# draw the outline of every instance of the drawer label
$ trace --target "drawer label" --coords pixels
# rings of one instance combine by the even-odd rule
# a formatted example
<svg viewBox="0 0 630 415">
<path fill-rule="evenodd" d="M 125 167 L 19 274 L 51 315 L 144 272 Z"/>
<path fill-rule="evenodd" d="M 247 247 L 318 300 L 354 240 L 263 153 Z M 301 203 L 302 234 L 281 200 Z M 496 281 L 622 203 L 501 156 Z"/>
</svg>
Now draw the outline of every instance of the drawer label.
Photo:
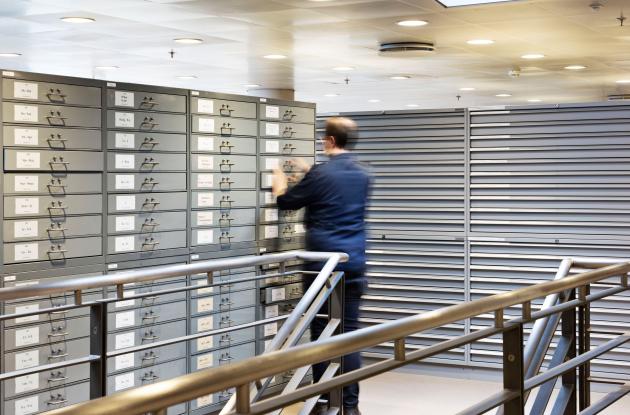
<svg viewBox="0 0 630 415">
<path fill-rule="evenodd" d="M 265 169 L 268 170 L 272 170 L 278 168 L 280 160 L 277 158 L 266 158 L 265 161 Z"/>
<path fill-rule="evenodd" d="M 124 300 L 115 302 L 115 308 L 119 308 L 135 306 L 135 302 L 134 298 L 129 300 Z M 125 296 L 133 296 L 135 295 L 135 291 L 133 290 L 127 290 L 124 292 Z"/>
<path fill-rule="evenodd" d="M 286 299 L 286 291 L 285 287 L 280 287 L 282 288 L 272 288 L 271 291 L 271 301 L 274 302 L 278 301 L 282 301 Z"/>
<path fill-rule="evenodd" d="M 197 308 L 197 312 L 208 312 L 213 310 L 214 308 L 214 298 L 212 297 L 207 297 L 209 298 L 204 298 L 198 299 Z"/>
<path fill-rule="evenodd" d="M 134 120 L 134 113 L 124 112 L 115 112 L 115 127 L 129 128 L 133 128 L 135 123 Z"/>
<path fill-rule="evenodd" d="M 117 334 L 115 337 L 115 348 L 116 350 L 125 348 L 132 347 L 135 345 L 135 333 L 133 332 L 129 332 L 127 333 Z"/>
<path fill-rule="evenodd" d="M 197 233 L 197 244 L 212 244 L 214 240 L 214 234 L 212 229 L 208 229 L 210 230 L 198 230 Z"/>
<path fill-rule="evenodd" d="M 28 99 L 37 100 L 38 98 L 38 83 L 22 82 L 14 81 L 14 98 L 24 99 Z"/>
<path fill-rule="evenodd" d="M 214 137 L 200 136 L 197 137 L 198 146 L 197 150 L 200 151 L 214 151 Z"/>
<path fill-rule="evenodd" d="M 135 248 L 135 236 L 121 236 L 119 237 L 115 237 L 115 252 L 124 252 L 133 251 Z"/>
<path fill-rule="evenodd" d="M 130 368 L 135 366 L 135 357 L 134 353 L 130 353 L 128 354 L 120 355 L 115 357 L 115 369 L 116 371 L 125 369 Z"/>
<path fill-rule="evenodd" d="M 15 313 L 22 313 L 38 311 L 39 309 L 39 303 L 30 304 L 21 306 L 15 307 Z M 18 324 L 30 322 L 39 321 L 41 315 L 37 314 L 35 315 L 17 318 L 15 319 L 15 323 Z"/>
<path fill-rule="evenodd" d="M 197 357 L 197 369 L 202 369 L 206 368 L 211 367 L 213 366 L 214 360 L 213 353 L 203 355 Z"/>
<path fill-rule="evenodd" d="M 267 105 L 265 109 L 265 117 L 268 118 L 272 118 L 276 119 L 279 118 L 279 107 L 277 106 L 271 106 Z"/>
<path fill-rule="evenodd" d="M 39 374 L 37 373 L 28 375 L 22 376 L 15 379 L 15 392 L 16 394 L 38 389 L 39 387 Z"/>
<path fill-rule="evenodd" d="M 40 152 L 16 152 L 16 168 L 21 169 L 39 169 L 41 164 L 40 163 Z"/>
<path fill-rule="evenodd" d="M 19 347 L 31 345 L 39 343 L 40 336 L 39 333 L 39 327 L 27 327 L 29 328 L 20 329 L 15 331 L 15 346 Z"/>
<path fill-rule="evenodd" d="M 128 327 L 135 325 L 135 311 L 128 311 L 124 312 L 116 313 L 115 318 L 115 329 L 121 328 Z"/>
<path fill-rule="evenodd" d="M 297 223 L 294 225 L 294 229 L 295 233 L 301 234 L 305 233 L 305 228 L 303 224 Z"/>
<path fill-rule="evenodd" d="M 269 318 L 278 317 L 279 315 L 279 306 L 277 305 L 273 305 L 265 308 L 265 318 Z"/>
<path fill-rule="evenodd" d="M 214 336 L 208 336 L 201 338 L 197 339 L 197 350 L 200 351 L 211 349 L 214 345 Z"/>
<path fill-rule="evenodd" d="M 214 187 L 214 175 L 212 174 L 198 174 L 197 177 L 197 187 L 200 188 L 210 188 Z"/>
<path fill-rule="evenodd" d="M 197 196 L 197 203 L 198 207 L 213 207 L 214 205 L 214 194 L 212 193 L 198 193 Z"/>
<path fill-rule="evenodd" d="M 265 204 L 274 204 L 276 203 L 276 199 L 272 192 L 264 192 L 264 198 Z"/>
<path fill-rule="evenodd" d="M 198 398 L 196 399 L 196 403 L 197 407 L 201 407 L 212 404 L 213 402 L 213 394 L 209 394 Z"/>
<path fill-rule="evenodd" d="M 132 190 L 135 188 L 135 184 L 134 175 L 116 175 L 115 180 L 115 189 L 118 190 Z"/>
<path fill-rule="evenodd" d="M 38 249 L 38 243 L 29 243 L 25 244 L 16 244 L 14 247 L 14 257 L 15 261 L 27 261 L 36 260 L 39 258 Z"/>
<path fill-rule="evenodd" d="M 28 198 L 15 198 L 15 213 L 20 215 L 33 214 L 39 214 L 39 197 L 30 197 Z"/>
<path fill-rule="evenodd" d="M 265 134 L 268 136 L 279 136 L 279 133 L 280 127 L 278 123 L 266 123 L 265 126 Z"/>
<path fill-rule="evenodd" d="M 265 209 L 264 220 L 269 222 L 273 221 L 277 221 L 279 220 L 278 215 L 278 210 L 276 209 Z"/>
<path fill-rule="evenodd" d="M 273 140 L 266 140 L 265 143 L 265 151 L 269 153 L 279 153 L 280 151 L 280 145 L 279 141 Z"/>
<path fill-rule="evenodd" d="M 131 107 L 133 108 L 135 106 L 134 101 L 134 94 L 133 92 L 123 91 L 116 91 L 114 92 L 115 98 L 115 106 L 122 107 Z"/>
<path fill-rule="evenodd" d="M 277 321 L 273 323 L 265 324 L 264 327 L 264 337 L 273 336 L 278 333 L 278 326 Z"/>
<path fill-rule="evenodd" d="M 279 233 L 278 230 L 278 226 L 265 226 L 264 229 L 264 236 L 266 239 L 273 238 L 277 238 Z"/>
<path fill-rule="evenodd" d="M 197 226 L 210 226 L 214 224 L 213 216 L 214 216 L 212 211 L 207 211 L 203 212 L 199 211 L 201 212 L 197 212 Z"/>
<path fill-rule="evenodd" d="M 129 231 L 133 231 L 135 228 L 135 217 L 133 216 L 117 216 L 115 219 L 115 231 L 118 232 Z"/>
<path fill-rule="evenodd" d="M 197 320 L 197 332 L 201 332 L 205 331 L 212 330 L 214 326 L 214 320 L 213 316 L 206 316 L 208 317 L 204 317 Z"/>
<path fill-rule="evenodd" d="M 116 196 L 116 210 L 120 211 L 127 210 L 135 210 L 136 205 L 135 201 L 136 199 L 134 195 L 118 195 L 120 196 Z"/>
<path fill-rule="evenodd" d="M 198 105 L 197 108 L 197 112 L 199 113 L 203 113 L 210 114 L 214 113 L 214 101 L 212 100 L 199 98 L 197 101 Z"/>
<path fill-rule="evenodd" d="M 215 124 L 214 119 L 210 118 L 199 118 L 198 121 L 199 126 L 198 130 L 201 132 L 214 132 L 215 130 Z"/>
<path fill-rule="evenodd" d="M 273 183 L 273 175 L 271 174 L 265 174 L 264 177 L 264 183 L 266 187 L 272 187 Z"/>
<path fill-rule="evenodd" d="M 31 396 L 25 398 L 16 400 L 14 404 L 14 411 L 15 415 L 27 415 L 39 412 L 39 396 L 35 395 Z"/>
<path fill-rule="evenodd" d="M 18 221 L 14 222 L 14 237 L 17 238 L 38 237 L 38 222 L 35 220 L 30 220 L 28 221 Z"/>
<path fill-rule="evenodd" d="M 37 350 L 25 351 L 27 352 L 17 353 L 15 356 L 15 369 L 20 370 L 34 367 L 39 365 L 39 351 Z"/>
<path fill-rule="evenodd" d="M 135 156 L 132 154 L 116 154 L 115 157 L 115 168 L 118 169 L 134 169 L 135 167 Z"/>
<path fill-rule="evenodd" d="M 14 178 L 14 187 L 16 192 L 34 192 L 38 191 L 38 187 L 39 182 L 38 180 L 38 176 L 32 175 L 16 175 Z"/>
<path fill-rule="evenodd" d="M 131 133 L 115 133 L 115 148 L 134 149 L 135 147 L 135 134 Z"/>
<path fill-rule="evenodd" d="M 207 156 L 199 155 L 197 159 L 197 169 L 202 170 L 212 170 L 214 167 L 214 157 L 210 156 Z"/>
<path fill-rule="evenodd" d="M 204 288 L 196 290 L 198 295 L 205 294 L 209 294 L 214 292 L 214 287 L 208 287 Z M 196 285 L 200 286 L 204 286 L 207 285 L 207 281 L 205 280 L 198 280 L 196 284 Z"/>
<path fill-rule="evenodd" d="M 16 145 L 33 146 L 38 146 L 38 129 L 28 129 L 16 128 L 14 131 L 14 141 Z"/>
<path fill-rule="evenodd" d="M 114 382 L 115 383 L 114 387 L 115 391 L 118 391 L 130 388 L 134 386 L 134 372 L 129 372 L 131 373 L 127 373 L 116 376 Z"/>
<path fill-rule="evenodd" d="M 38 116 L 38 106 L 22 105 L 14 105 L 14 121 L 21 122 L 34 122 L 34 123 L 38 122 L 39 117 Z"/>
</svg>

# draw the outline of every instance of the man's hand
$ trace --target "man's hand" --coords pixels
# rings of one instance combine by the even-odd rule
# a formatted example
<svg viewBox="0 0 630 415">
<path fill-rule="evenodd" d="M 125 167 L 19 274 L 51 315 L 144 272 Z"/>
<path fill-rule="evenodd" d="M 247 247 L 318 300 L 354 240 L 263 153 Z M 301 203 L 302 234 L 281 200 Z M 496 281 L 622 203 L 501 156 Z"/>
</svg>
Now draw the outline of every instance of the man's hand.
<svg viewBox="0 0 630 415">
<path fill-rule="evenodd" d="M 286 193 L 288 186 L 288 180 L 286 174 L 279 168 L 275 168 L 273 171 L 272 187 L 272 191 L 273 195 L 277 197 L 282 195 Z"/>
<path fill-rule="evenodd" d="M 303 158 L 295 158 L 297 159 L 292 159 L 293 164 L 302 172 L 306 174 L 307 173 L 308 173 L 312 166 L 307 163 Z"/>
</svg>

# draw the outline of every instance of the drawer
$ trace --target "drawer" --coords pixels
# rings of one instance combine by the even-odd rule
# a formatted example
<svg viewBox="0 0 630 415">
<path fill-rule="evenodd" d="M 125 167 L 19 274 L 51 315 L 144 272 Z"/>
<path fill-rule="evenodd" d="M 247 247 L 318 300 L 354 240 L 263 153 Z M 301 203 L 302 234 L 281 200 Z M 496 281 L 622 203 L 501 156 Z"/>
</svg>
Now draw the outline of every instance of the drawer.
<svg viewBox="0 0 630 415">
<path fill-rule="evenodd" d="M 315 154 L 315 142 L 310 140 L 277 139 L 263 139 L 261 142 L 260 152 L 263 154 L 277 154 L 293 156 L 296 155 L 302 155 L 311 156 Z"/>
<path fill-rule="evenodd" d="M 268 304 L 280 302 L 289 300 L 300 299 L 303 294 L 303 283 L 293 283 L 279 286 L 274 286 L 261 289 L 261 302 Z"/>
<path fill-rule="evenodd" d="M 243 137 L 215 136 L 206 136 L 192 135 L 191 147 L 191 151 L 196 152 L 207 152 L 225 154 L 256 154 L 256 139 L 254 138 Z"/>
<path fill-rule="evenodd" d="M 239 207 L 256 207 L 256 190 L 232 190 L 230 191 L 193 191 L 191 204 L 193 209 L 218 208 L 229 209 Z"/>
<path fill-rule="evenodd" d="M 19 273 L 15 275 L 8 275 L 3 277 L 4 280 L 3 287 L 8 288 L 22 286 L 31 286 L 46 282 L 53 282 L 64 281 L 75 278 L 78 276 L 84 277 L 99 276 L 103 273 L 93 271 L 94 266 L 87 266 L 82 268 L 75 268 L 71 270 L 58 269 L 54 269 L 46 271 L 37 271 L 33 270 Z M 5 301 L 5 305 L 31 302 L 43 299 L 49 299 L 48 295 L 46 298 L 38 297 L 31 297 Z M 66 304 L 67 300 L 73 297 L 72 293 L 68 293 L 68 298 L 62 294 L 57 294 L 52 296 L 54 305 Z M 88 293 L 102 295 L 102 288 L 83 289 L 83 299 Z"/>
<path fill-rule="evenodd" d="M 128 91 L 109 89 L 107 91 L 107 105 L 109 108 L 132 109 L 147 111 L 173 112 L 186 113 L 186 96 L 180 95 L 166 94 L 142 91 Z"/>
<path fill-rule="evenodd" d="M 232 155 L 215 155 L 191 154 L 191 171 L 215 171 L 223 173 L 240 172 L 256 172 L 256 156 Z"/>
<path fill-rule="evenodd" d="M 9 194 L 13 193 L 18 194 L 40 194 L 61 195 L 81 193 L 95 193 L 100 194 L 102 191 L 102 177 L 101 173 L 73 173 L 60 175 L 55 173 L 37 173 L 31 174 L 19 173 L 4 173 L 4 193 Z"/>
<path fill-rule="evenodd" d="M 261 222 L 269 223 L 282 222 L 280 223 L 293 222 L 297 222 L 301 223 L 304 219 L 304 208 L 296 211 L 290 210 L 279 210 L 276 208 L 272 208 L 268 207 L 261 209 L 261 214 L 260 218 Z"/>
<path fill-rule="evenodd" d="M 170 210 L 185 210 L 187 207 L 187 192 L 173 192 L 171 193 L 135 194 L 115 195 L 108 195 L 108 209 L 110 213 L 131 212 L 145 213 L 148 212 Z"/>
<path fill-rule="evenodd" d="M 100 235 L 102 232 L 101 216 L 71 216 L 57 220 L 49 219 L 5 220 L 3 232 L 5 242 L 23 241 L 30 240 L 38 240 L 59 241 L 68 238 L 95 235 Z"/>
<path fill-rule="evenodd" d="M 102 202 L 102 197 L 99 193 L 92 195 L 69 195 L 56 197 L 50 196 L 30 196 L 26 197 L 16 196 L 6 196 L 4 199 L 4 218 L 18 217 L 39 216 L 54 217 L 74 215 L 101 214 L 103 209 Z"/>
<path fill-rule="evenodd" d="M 153 153 L 149 154 L 117 153 L 107 153 L 107 166 L 109 171 L 135 171 L 142 172 L 165 171 L 186 171 L 187 167 L 186 160 L 186 154 Z"/>
<path fill-rule="evenodd" d="M 56 104 L 63 105 L 72 105 L 94 107 L 101 107 L 101 87 L 96 87 L 84 86 L 40 81 L 9 79 L 2 79 L 3 98 L 7 100 L 26 100 L 35 102 Z"/>
<path fill-rule="evenodd" d="M 108 215 L 108 234 L 139 233 L 148 233 L 186 229 L 186 211 L 176 211 L 174 212 L 164 212 L 144 213 L 128 215 Z"/>
<path fill-rule="evenodd" d="M 227 229 L 192 229 L 192 245 L 197 246 L 213 244 L 218 244 L 228 246 L 234 243 L 254 241 L 256 235 L 255 226 L 234 226 Z"/>
<path fill-rule="evenodd" d="M 256 311 L 255 307 L 251 307 L 242 309 L 232 310 L 229 312 L 224 312 L 201 317 L 195 317 L 191 318 L 191 329 L 192 333 L 200 333 L 205 331 L 216 330 L 236 326 L 247 323 L 252 322 L 256 320 Z"/>
<path fill-rule="evenodd" d="M 90 351 L 90 339 L 86 337 L 83 338 L 64 341 L 52 344 L 45 342 L 40 342 L 40 344 L 26 350 L 16 351 L 5 351 L 3 355 L 4 367 L 4 372 L 9 372 L 54 363 L 58 363 L 65 360 L 69 360 L 87 356 Z"/>
<path fill-rule="evenodd" d="M 130 252 L 148 252 L 167 249 L 184 248 L 187 246 L 186 231 L 159 232 L 148 234 L 117 236 L 108 236 L 108 254 L 116 254 Z"/>
<path fill-rule="evenodd" d="M 2 106 L 3 110 L 3 120 L 5 123 L 18 124 L 41 125 L 60 127 L 88 127 L 101 128 L 101 110 L 92 108 L 68 107 L 64 106 L 35 104 L 27 103 L 12 103 L 4 102 Z"/>
<path fill-rule="evenodd" d="M 256 190 L 256 173 L 192 173 L 191 179 L 192 183 L 191 187 L 193 190 L 197 189 L 228 190 L 251 189 Z"/>
<path fill-rule="evenodd" d="M 27 150 L 22 150 L 4 149 L 4 171 L 49 171 L 61 173 L 75 171 L 97 171 L 99 172 L 103 170 L 103 154 L 100 152 L 78 151 Z"/>
<path fill-rule="evenodd" d="M 191 354 L 209 351 L 215 349 L 229 347 L 230 345 L 254 341 L 256 337 L 255 327 L 250 327 L 248 328 L 230 331 L 222 334 L 202 337 L 190 342 L 191 346 Z M 200 317 L 193 321 L 191 328 L 191 332 L 195 332 L 196 322 L 197 320 L 208 321 L 215 318 L 214 314 L 209 316 Z"/>
<path fill-rule="evenodd" d="M 148 152 L 186 152 L 186 134 L 173 134 L 146 132 L 119 132 L 109 131 L 107 137 L 107 148 L 111 150 L 126 150 Z"/>
<path fill-rule="evenodd" d="M 225 137 L 234 136 L 246 136 L 257 137 L 258 127 L 258 121 L 254 119 L 248 119 L 224 117 L 214 117 L 210 116 L 192 115 L 192 129 L 193 133 L 198 133 L 217 134 Z"/>
<path fill-rule="evenodd" d="M 62 342 L 82 337 L 89 336 L 90 318 L 86 316 L 78 318 L 45 323 L 31 326 L 23 327 L 9 328 L 4 331 L 5 345 L 5 350 L 11 350 L 32 347 L 37 347 L 43 344 Z"/>
<path fill-rule="evenodd" d="M 191 112 L 194 114 L 214 115 L 226 117 L 253 118 L 253 119 L 257 118 L 257 112 L 256 103 L 252 102 L 244 102 L 229 100 L 205 98 L 195 97 L 191 97 Z"/>
<path fill-rule="evenodd" d="M 265 104 L 261 104 L 261 119 L 275 120 L 299 123 L 308 123 L 315 124 L 315 109 L 313 108 L 281 106 Z"/>
<path fill-rule="evenodd" d="M 163 132 L 186 133 L 186 114 L 169 114 L 153 112 L 123 111 L 107 110 L 107 129 L 120 129 L 139 130 L 145 132 L 151 132 L 156 131 Z"/>
<path fill-rule="evenodd" d="M 260 126 L 260 137 L 277 137 L 287 139 L 295 139 L 314 140 L 315 136 L 315 126 L 311 124 L 280 123 L 276 122 L 267 122 L 261 121 Z"/>
<path fill-rule="evenodd" d="M 231 363 L 249 358 L 255 356 L 255 343 L 253 342 L 232 346 L 216 350 L 215 351 L 191 356 L 191 372 L 193 372 L 211 367 L 214 367 Z"/>
<path fill-rule="evenodd" d="M 74 258 L 96 256 L 102 255 L 102 237 L 95 237 L 73 238 L 60 241 L 17 242 L 4 244 L 4 264 L 29 262 L 34 261 L 49 261 L 53 263 L 61 263 L 68 259 Z"/>
<path fill-rule="evenodd" d="M 282 224 L 275 224 L 264 225 L 260 227 L 260 239 L 272 239 L 279 238 L 286 242 L 290 242 L 297 239 L 305 234 L 305 228 L 303 224 L 299 223 L 286 223 Z"/>
<path fill-rule="evenodd" d="M 31 127 L 11 126 L 5 125 L 3 128 L 4 147 L 33 147 L 60 150 L 102 150 L 102 145 L 101 130 L 93 129 L 75 129 L 48 127 Z"/>
<path fill-rule="evenodd" d="M 154 325 L 147 327 L 139 328 L 122 333 L 110 334 L 107 337 L 108 350 L 118 350 L 141 345 L 146 345 L 155 342 L 181 337 L 186 335 L 186 326 L 185 322 L 179 321 Z"/>
<path fill-rule="evenodd" d="M 166 346 L 141 351 L 118 356 L 108 359 L 108 374 L 119 372 L 124 370 L 137 369 L 162 363 L 166 361 L 178 359 L 186 357 L 186 343 L 182 342 Z"/>
<path fill-rule="evenodd" d="M 140 326 L 145 327 L 167 321 L 181 319 L 185 319 L 187 315 L 186 305 L 185 301 L 170 303 L 160 304 L 122 311 L 112 312 L 108 314 L 108 328 L 110 332 L 116 331 L 127 330 Z"/>
<path fill-rule="evenodd" d="M 256 214 L 255 209 L 241 209 L 237 208 L 235 209 L 209 210 L 210 211 L 192 211 L 191 223 L 193 227 L 218 227 L 225 229 L 235 226 L 246 225 L 254 225 L 256 220 Z"/>
<path fill-rule="evenodd" d="M 129 372 L 108 377 L 107 382 L 107 393 L 110 394 L 127 389 L 155 383 L 186 374 L 187 368 L 186 359 L 181 359 L 142 368 Z"/>
<path fill-rule="evenodd" d="M 126 174 L 108 173 L 108 192 L 128 191 L 137 192 L 183 191 L 186 191 L 186 173 L 136 173 Z"/>
<path fill-rule="evenodd" d="M 276 204 L 276 198 L 270 190 L 268 191 L 260 191 L 259 194 L 259 202 L 261 206 L 268 206 L 272 205 L 275 206 Z"/>
<path fill-rule="evenodd" d="M 234 273 L 222 275 L 218 273 L 214 276 L 213 281 L 216 283 L 223 283 L 220 285 L 211 287 L 201 288 L 197 290 L 191 291 L 191 297 L 194 298 L 202 296 L 223 295 L 233 292 L 252 289 L 256 287 L 256 281 L 252 280 L 238 283 L 233 281 L 241 280 L 248 278 L 252 278 L 256 276 L 255 270 L 253 268 L 252 270 L 240 273 Z M 202 286 L 207 285 L 207 278 L 206 274 L 196 274 L 191 276 L 191 285 L 197 285 Z"/>
<path fill-rule="evenodd" d="M 223 312 L 228 312 L 237 308 L 252 307 L 256 305 L 256 290 L 250 288 L 250 290 L 226 293 L 221 294 L 195 298 L 191 299 L 190 308 L 190 315 L 193 316 L 204 314 L 209 314 Z"/>
<path fill-rule="evenodd" d="M 60 388 L 68 384 L 90 380 L 90 369 L 88 364 L 82 364 L 59 369 L 50 370 L 20 377 L 3 382 L 4 387 L 5 399 L 12 398 L 19 394 L 30 393 L 52 388 Z"/>
<path fill-rule="evenodd" d="M 298 169 L 298 167 L 295 162 L 295 157 L 279 156 L 260 156 L 260 170 L 271 171 L 276 168 L 281 168 L 284 172 L 289 173 L 301 173 L 302 171 Z M 314 164 L 314 157 L 299 157 L 311 166 Z"/>
<path fill-rule="evenodd" d="M 89 381 L 75 385 L 69 386 L 64 386 L 45 392 L 12 400 L 6 400 L 4 403 L 4 415 L 21 415 L 38 413 L 76 404 L 90 399 L 90 394 Z"/>
<path fill-rule="evenodd" d="M 166 294 L 154 295 L 136 299 L 125 299 L 111 303 L 108 309 L 108 313 L 116 313 L 120 311 L 128 310 L 136 308 L 149 308 L 158 305 L 180 301 L 185 301 L 187 296 L 185 291 Z M 182 288 L 186 286 L 186 280 L 180 280 L 178 281 L 170 281 L 167 283 L 158 283 L 156 282 L 151 285 L 137 286 L 133 285 L 124 289 L 125 296 L 129 296 L 152 293 L 162 290 L 167 290 Z M 117 298 L 116 290 L 108 292 L 108 298 Z"/>
</svg>

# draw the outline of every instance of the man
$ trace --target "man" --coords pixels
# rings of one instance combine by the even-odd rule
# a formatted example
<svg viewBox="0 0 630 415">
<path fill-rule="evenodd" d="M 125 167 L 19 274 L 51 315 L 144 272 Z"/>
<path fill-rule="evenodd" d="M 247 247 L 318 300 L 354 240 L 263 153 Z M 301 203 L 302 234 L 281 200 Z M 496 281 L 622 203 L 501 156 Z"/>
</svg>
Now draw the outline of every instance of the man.
<svg viewBox="0 0 630 415">
<path fill-rule="evenodd" d="M 357 137 L 357 126 L 351 119 L 336 117 L 328 120 L 323 139 L 324 153 L 329 157 L 329 161 L 310 168 L 300 182 L 290 189 L 287 188 L 287 176 L 279 169 L 274 170 L 273 191 L 276 196 L 279 209 L 286 210 L 294 210 L 305 207 L 306 243 L 307 250 L 342 252 L 349 254 L 349 261 L 338 266 L 337 270 L 345 271 L 345 283 L 344 332 L 355 331 L 358 327 L 360 299 L 366 287 L 365 268 L 365 250 L 366 246 L 365 223 L 365 210 L 371 179 L 368 172 L 346 148 L 348 141 Z M 343 393 L 344 415 L 361 415 L 358 408 L 359 388 L 358 384 L 345 386 Z M 361 366 L 360 353 L 354 353 L 343 358 L 343 373 L 357 369 Z M 311 338 L 316 341 L 326 324 L 323 319 L 315 319 L 311 327 Z M 326 368 L 326 363 L 314 365 L 313 372 L 315 381 L 319 380 Z M 319 406 L 313 413 L 325 413 L 326 407 Z M 307 277 L 305 282 L 308 286 L 313 281 Z"/>
</svg>

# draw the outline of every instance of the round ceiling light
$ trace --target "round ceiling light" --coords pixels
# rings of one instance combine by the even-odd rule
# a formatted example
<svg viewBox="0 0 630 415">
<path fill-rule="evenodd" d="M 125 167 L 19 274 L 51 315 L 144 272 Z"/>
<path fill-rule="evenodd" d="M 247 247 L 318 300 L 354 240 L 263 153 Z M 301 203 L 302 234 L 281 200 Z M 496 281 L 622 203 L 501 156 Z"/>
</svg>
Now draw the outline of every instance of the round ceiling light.
<svg viewBox="0 0 630 415">
<path fill-rule="evenodd" d="M 586 69 L 586 66 L 580 65 L 568 65 L 570 66 L 565 66 L 564 70 L 565 69 L 570 70 L 581 70 Z"/>
<path fill-rule="evenodd" d="M 411 78 L 411 76 L 405 75 L 392 75 L 394 76 L 390 76 L 389 79 L 394 80 L 406 80 Z"/>
<path fill-rule="evenodd" d="M 203 43 L 203 39 L 197 38 L 176 38 L 175 37 L 174 42 L 182 44 L 199 44 Z"/>
<path fill-rule="evenodd" d="M 266 55 L 262 56 L 266 59 L 275 60 L 287 59 L 287 56 L 280 54 L 268 54 L 270 55 Z"/>
<path fill-rule="evenodd" d="M 467 43 L 471 45 L 490 45 L 496 43 L 492 40 L 488 39 L 472 39 L 467 41 Z"/>
<path fill-rule="evenodd" d="M 503 98 L 511 97 L 513 95 L 505 93 L 499 93 L 501 94 L 496 94 L 496 97 Z"/>
<path fill-rule="evenodd" d="M 544 101 L 540 99 L 528 99 L 528 102 L 533 103 L 538 103 Z"/>
<path fill-rule="evenodd" d="M 72 16 L 68 16 L 66 17 L 62 17 L 61 20 L 68 23 L 82 24 L 87 23 L 91 23 L 95 22 L 95 18 L 84 17 Z"/>
<path fill-rule="evenodd" d="M 5 53 L 0 53 L 0 57 L 12 58 L 21 56 L 21 54 L 19 53 L 7 52 Z"/>
<path fill-rule="evenodd" d="M 473 87 L 463 87 L 458 90 L 462 91 L 473 91 L 476 89 Z"/>
<path fill-rule="evenodd" d="M 533 60 L 537 59 L 541 59 L 545 57 L 546 56 L 544 54 L 534 53 L 531 54 L 526 54 L 521 56 L 522 59 Z"/>
<path fill-rule="evenodd" d="M 419 27 L 424 26 L 428 24 L 428 22 L 423 20 L 401 20 L 403 21 L 398 21 L 397 24 L 398 26 L 407 27 Z"/>
</svg>

